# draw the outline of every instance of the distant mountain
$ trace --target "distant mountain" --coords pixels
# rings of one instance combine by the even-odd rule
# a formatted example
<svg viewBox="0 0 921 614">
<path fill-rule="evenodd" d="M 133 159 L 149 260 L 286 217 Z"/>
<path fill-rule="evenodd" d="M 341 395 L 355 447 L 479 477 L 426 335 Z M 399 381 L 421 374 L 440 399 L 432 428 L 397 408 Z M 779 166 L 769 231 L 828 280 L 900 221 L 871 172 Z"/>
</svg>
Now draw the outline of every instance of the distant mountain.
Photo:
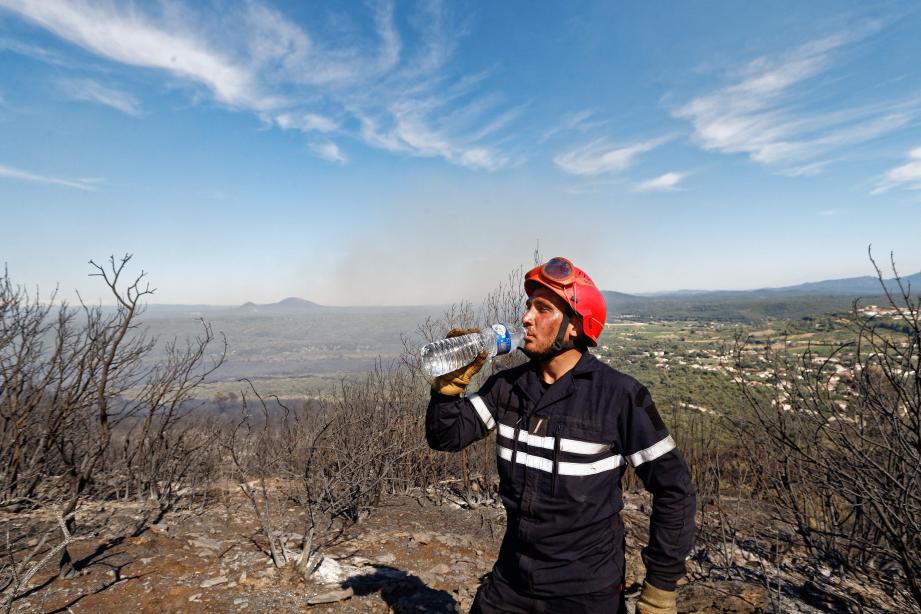
<svg viewBox="0 0 921 614">
<path fill-rule="evenodd" d="M 682 290 L 656 293 L 633 298 L 640 299 L 697 299 L 706 300 L 778 298 L 784 296 L 878 296 L 883 294 L 879 279 L 872 276 L 857 277 L 810 282 L 790 286 L 754 289 L 750 290 Z M 921 294 L 921 272 L 902 277 L 902 283 L 907 290 L 910 284 L 912 294 Z M 886 279 L 885 283 L 890 292 L 898 292 L 897 282 L 893 279 Z"/>
<path fill-rule="evenodd" d="M 699 295 L 714 292 L 713 290 L 685 289 L 680 289 L 680 290 L 652 292 L 648 293 L 642 293 L 636 296 L 643 298 L 656 298 L 665 296 L 668 297 L 686 297 Z"/>
<path fill-rule="evenodd" d="M 603 291 L 609 318 L 628 317 L 658 319 L 681 319 L 750 322 L 768 318 L 795 318 L 850 310 L 854 299 L 862 297 L 865 304 L 885 302 L 879 280 L 868 276 L 806 283 L 790 286 L 749 290 L 700 290 L 688 289 L 639 295 L 613 291 Z M 148 315 L 157 318 L 183 318 L 216 320 L 221 318 L 292 319 L 314 321 L 318 318 L 332 317 L 341 322 L 390 320 L 403 318 L 407 321 L 422 321 L 431 314 L 440 315 L 446 306 L 429 305 L 379 306 L 325 306 L 298 297 L 289 297 L 275 303 L 261 304 L 250 302 L 235 307 L 214 305 L 151 305 Z M 921 296 L 921 272 L 901 278 L 904 286 L 911 286 L 912 295 Z M 895 280 L 888 279 L 885 283 L 892 293 L 897 293 Z"/>
<path fill-rule="evenodd" d="M 762 291 L 769 292 L 792 294 L 869 295 L 881 295 L 881 285 L 878 278 L 871 276 L 862 276 L 853 278 L 837 279 L 806 283 L 787 287 L 762 289 Z M 910 284 L 913 293 L 921 292 L 921 272 L 901 278 L 902 284 L 907 289 Z M 899 292 L 898 284 L 895 279 L 889 279 L 884 281 L 889 292 Z"/>
<path fill-rule="evenodd" d="M 322 306 L 311 301 L 295 297 L 289 297 L 275 303 L 265 304 L 256 304 L 252 302 L 248 302 L 236 308 L 236 312 L 270 314 L 293 313 L 309 312 L 322 308 Z"/>
<path fill-rule="evenodd" d="M 608 315 L 615 316 L 634 314 L 638 311 L 645 313 L 647 306 L 654 300 L 647 297 L 640 296 L 614 291 L 602 291 Z"/>
<path fill-rule="evenodd" d="M 644 301 L 647 297 L 614 291 L 608 291 L 606 290 L 601 292 L 607 304 L 621 302 L 628 303 L 638 301 Z"/>
<path fill-rule="evenodd" d="M 791 286 L 743 291 L 727 290 L 684 290 L 637 295 L 608 291 L 602 292 L 605 297 L 608 317 L 630 317 L 656 319 L 678 319 L 752 322 L 767 318 L 783 319 L 809 317 L 816 314 L 849 311 L 855 299 L 862 298 L 865 304 L 886 302 L 879 279 L 869 276 L 806 283 Z M 903 277 L 901 281 L 906 290 L 910 285 L 912 296 L 921 296 L 921 273 Z M 885 280 L 887 289 L 897 296 L 898 288 L 894 279 Z"/>
<path fill-rule="evenodd" d="M 314 302 L 308 300 L 295 297 L 288 297 L 272 305 L 272 306 L 281 307 L 288 309 L 300 309 L 321 307 L 320 305 Z"/>
</svg>

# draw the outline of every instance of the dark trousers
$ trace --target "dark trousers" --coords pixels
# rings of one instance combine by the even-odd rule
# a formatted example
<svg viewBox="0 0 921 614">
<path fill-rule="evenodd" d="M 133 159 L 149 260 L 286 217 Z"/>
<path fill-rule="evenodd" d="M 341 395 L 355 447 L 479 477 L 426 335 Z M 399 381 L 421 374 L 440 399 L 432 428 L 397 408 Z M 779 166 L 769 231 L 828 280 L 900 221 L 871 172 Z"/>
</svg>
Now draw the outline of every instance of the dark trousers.
<svg viewBox="0 0 921 614">
<path fill-rule="evenodd" d="M 515 589 L 494 569 L 478 590 L 469 614 L 621 614 L 626 612 L 623 592 L 619 583 L 603 591 L 581 595 L 542 598 L 525 595 Z"/>
</svg>

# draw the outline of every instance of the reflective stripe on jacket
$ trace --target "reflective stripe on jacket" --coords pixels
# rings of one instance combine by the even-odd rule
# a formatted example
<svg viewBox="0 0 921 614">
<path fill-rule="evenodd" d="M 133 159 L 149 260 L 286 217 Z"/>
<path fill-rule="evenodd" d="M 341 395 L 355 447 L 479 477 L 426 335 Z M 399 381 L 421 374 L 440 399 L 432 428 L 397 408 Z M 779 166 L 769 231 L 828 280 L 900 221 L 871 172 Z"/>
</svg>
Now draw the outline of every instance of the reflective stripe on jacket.
<svg viewBox="0 0 921 614">
<path fill-rule="evenodd" d="M 654 497 L 649 544 L 642 552 L 649 582 L 663 589 L 672 589 L 685 572 L 685 560 L 693 546 L 695 495 L 687 467 L 662 421 L 646 388 L 629 376 L 612 369 L 586 351 L 575 366 L 549 388 L 541 382 L 536 364 L 530 362 L 491 376 L 476 394 L 456 398 L 433 394 L 426 414 L 426 438 L 435 450 L 458 451 L 495 430 L 500 495 L 507 512 L 507 525 L 497 564 L 505 577 L 524 591 L 539 596 L 590 593 L 624 581 L 624 529 L 619 513 L 622 508 L 621 476 L 629 463 Z"/>
</svg>

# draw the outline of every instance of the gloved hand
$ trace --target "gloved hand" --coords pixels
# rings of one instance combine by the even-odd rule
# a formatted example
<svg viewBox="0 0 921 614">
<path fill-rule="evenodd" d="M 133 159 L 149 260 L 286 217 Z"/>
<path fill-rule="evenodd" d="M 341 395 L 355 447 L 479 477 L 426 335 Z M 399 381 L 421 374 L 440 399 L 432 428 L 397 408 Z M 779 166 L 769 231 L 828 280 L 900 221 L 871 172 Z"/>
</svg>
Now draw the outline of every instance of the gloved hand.
<svg viewBox="0 0 921 614">
<path fill-rule="evenodd" d="M 484 351 L 479 354 L 473 362 L 466 366 L 438 377 L 432 383 L 432 391 L 448 396 L 460 396 L 476 373 L 480 371 L 488 356 L 488 352 Z M 481 332 L 477 327 L 468 329 L 453 329 L 448 332 L 446 338 Z"/>
<path fill-rule="evenodd" d="M 636 614 L 677 614 L 676 592 L 659 589 L 648 582 L 644 582 L 642 590 L 636 604 Z"/>
</svg>

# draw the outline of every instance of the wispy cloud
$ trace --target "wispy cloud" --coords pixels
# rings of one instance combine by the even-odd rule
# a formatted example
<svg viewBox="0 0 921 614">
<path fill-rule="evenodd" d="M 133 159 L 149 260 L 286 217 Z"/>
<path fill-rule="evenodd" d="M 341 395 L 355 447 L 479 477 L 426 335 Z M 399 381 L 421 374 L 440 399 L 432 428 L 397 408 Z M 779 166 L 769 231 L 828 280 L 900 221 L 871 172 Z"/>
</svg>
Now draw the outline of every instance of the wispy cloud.
<svg viewBox="0 0 921 614">
<path fill-rule="evenodd" d="M 98 180 L 92 179 L 65 179 L 43 175 L 7 166 L 0 164 L 0 178 L 4 178 L 34 183 L 66 187 L 86 191 L 90 191 L 95 189 L 93 184 L 98 182 Z"/>
<path fill-rule="evenodd" d="M 315 132 L 328 133 L 336 130 L 340 127 L 335 120 L 315 113 L 281 113 L 275 117 L 276 124 L 281 128 L 286 130 L 293 129 L 299 130 L 306 133 Z"/>
<path fill-rule="evenodd" d="M 385 111 L 361 109 L 354 112 L 361 123 L 360 134 L 364 141 L 384 150 L 424 157 L 440 157 L 453 163 L 473 169 L 492 170 L 510 165 L 510 157 L 497 147 L 481 142 L 484 132 L 492 133 L 499 127 L 478 125 L 478 119 L 482 117 L 496 104 L 494 100 L 476 98 L 459 109 L 452 108 L 452 100 L 467 95 L 473 87 L 471 83 L 462 83 L 456 88 L 441 94 L 433 94 L 421 99 L 404 99 L 393 102 Z M 502 124 L 508 123 L 510 117 L 499 117 Z"/>
<path fill-rule="evenodd" d="M 679 184 L 683 179 L 687 177 L 688 173 L 674 172 L 669 172 L 659 176 L 640 183 L 636 186 L 635 190 L 639 192 L 662 191 L 676 191 L 680 189 Z"/>
<path fill-rule="evenodd" d="M 324 141 L 316 141 L 310 143 L 310 147 L 313 152 L 320 157 L 331 162 L 344 164 L 349 160 L 346 156 L 334 142 L 326 140 Z"/>
<path fill-rule="evenodd" d="M 613 186 L 623 182 L 619 179 L 611 180 L 603 180 L 587 180 L 576 184 L 570 185 L 565 188 L 565 192 L 572 195 L 596 194 L 604 192 Z"/>
<path fill-rule="evenodd" d="M 0 51 L 6 51 L 46 63 L 61 66 L 66 66 L 71 64 L 63 56 L 42 47 L 6 37 L 0 37 Z"/>
<path fill-rule="evenodd" d="M 205 85 L 219 101 L 235 105 L 261 107 L 269 104 L 259 93 L 250 73 L 244 67 L 238 66 L 229 58 L 212 48 L 200 37 L 192 35 L 176 22 L 171 29 L 165 24 L 157 24 L 133 7 L 116 7 L 112 5 L 96 5 L 79 1 L 50 0 L 43 2 L 32 2 L 28 0 L 0 0 L 0 5 L 15 12 L 64 39 L 102 57 L 128 65 L 166 70 L 180 77 Z"/>
<path fill-rule="evenodd" d="M 730 82 L 673 110 L 672 116 L 692 122 L 694 140 L 702 149 L 723 153 L 744 153 L 756 162 L 790 176 L 818 174 L 829 161 L 821 159 L 845 147 L 865 142 L 902 128 L 921 114 L 921 106 L 915 100 L 891 101 L 873 105 L 845 107 L 832 110 L 814 108 L 810 95 L 822 90 L 813 86 L 818 78 L 823 77 L 835 66 L 836 55 L 842 53 L 844 48 L 861 40 L 879 29 L 879 24 L 870 24 L 860 29 L 835 34 L 800 46 L 787 53 L 762 57 L 751 62 Z"/>
<path fill-rule="evenodd" d="M 486 87 L 487 74 L 462 74 L 450 63 L 459 33 L 453 26 L 449 9 L 437 2 L 422 7 L 422 13 L 398 21 L 393 1 L 373 1 L 366 15 L 342 17 L 341 31 L 321 23 L 309 31 L 274 8 L 253 0 L 236 9 L 219 11 L 210 5 L 89 3 L 85 0 L 0 0 L 0 6 L 101 58 L 124 65 L 159 70 L 176 81 L 192 85 L 217 103 L 249 112 L 282 129 L 360 140 L 367 145 L 414 156 L 441 157 L 452 163 L 478 169 L 495 169 L 511 163 L 504 145 L 517 112 Z M 310 148 L 336 163 L 345 160 L 341 151 L 330 148 L 331 140 L 310 142 Z M 416 30 L 413 37 L 404 37 L 396 24 L 403 23 Z M 354 19 L 367 19 L 362 28 L 349 23 Z"/>
<path fill-rule="evenodd" d="M 583 133 L 600 128 L 609 123 L 609 120 L 600 120 L 595 117 L 596 113 L 593 109 L 584 109 L 564 116 L 559 124 L 548 129 L 542 134 L 538 140 L 539 143 L 543 143 L 556 136 L 563 133 L 573 131 Z"/>
<path fill-rule="evenodd" d="M 878 183 L 876 187 L 871 193 L 875 195 L 897 188 L 901 188 L 913 190 L 921 190 L 921 146 L 908 152 L 908 161 L 907 162 L 888 171 Z"/>
<path fill-rule="evenodd" d="M 636 143 L 625 146 L 616 146 L 605 139 L 599 139 L 556 156 L 554 160 L 557 166 L 567 173 L 582 176 L 591 176 L 608 173 L 616 173 L 624 170 L 632 164 L 635 157 L 651 150 L 670 139 L 666 137 Z"/>
<path fill-rule="evenodd" d="M 67 96 L 75 100 L 97 103 L 136 117 L 141 115 L 140 103 L 132 94 L 110 86 L 103 84 L 91 79 L 67 79 L 60 82 L 60 86 Z"/>
<path fill-rule="evenodd" d="M 815 162 L 809 163 L 798 166 L 791 166 L 784 168 L 779 171 L 779 174 L 791 177 L 805 177 L 818 175 L 827 167 L 830 162 L 828 159 Z"/>
</svg>

